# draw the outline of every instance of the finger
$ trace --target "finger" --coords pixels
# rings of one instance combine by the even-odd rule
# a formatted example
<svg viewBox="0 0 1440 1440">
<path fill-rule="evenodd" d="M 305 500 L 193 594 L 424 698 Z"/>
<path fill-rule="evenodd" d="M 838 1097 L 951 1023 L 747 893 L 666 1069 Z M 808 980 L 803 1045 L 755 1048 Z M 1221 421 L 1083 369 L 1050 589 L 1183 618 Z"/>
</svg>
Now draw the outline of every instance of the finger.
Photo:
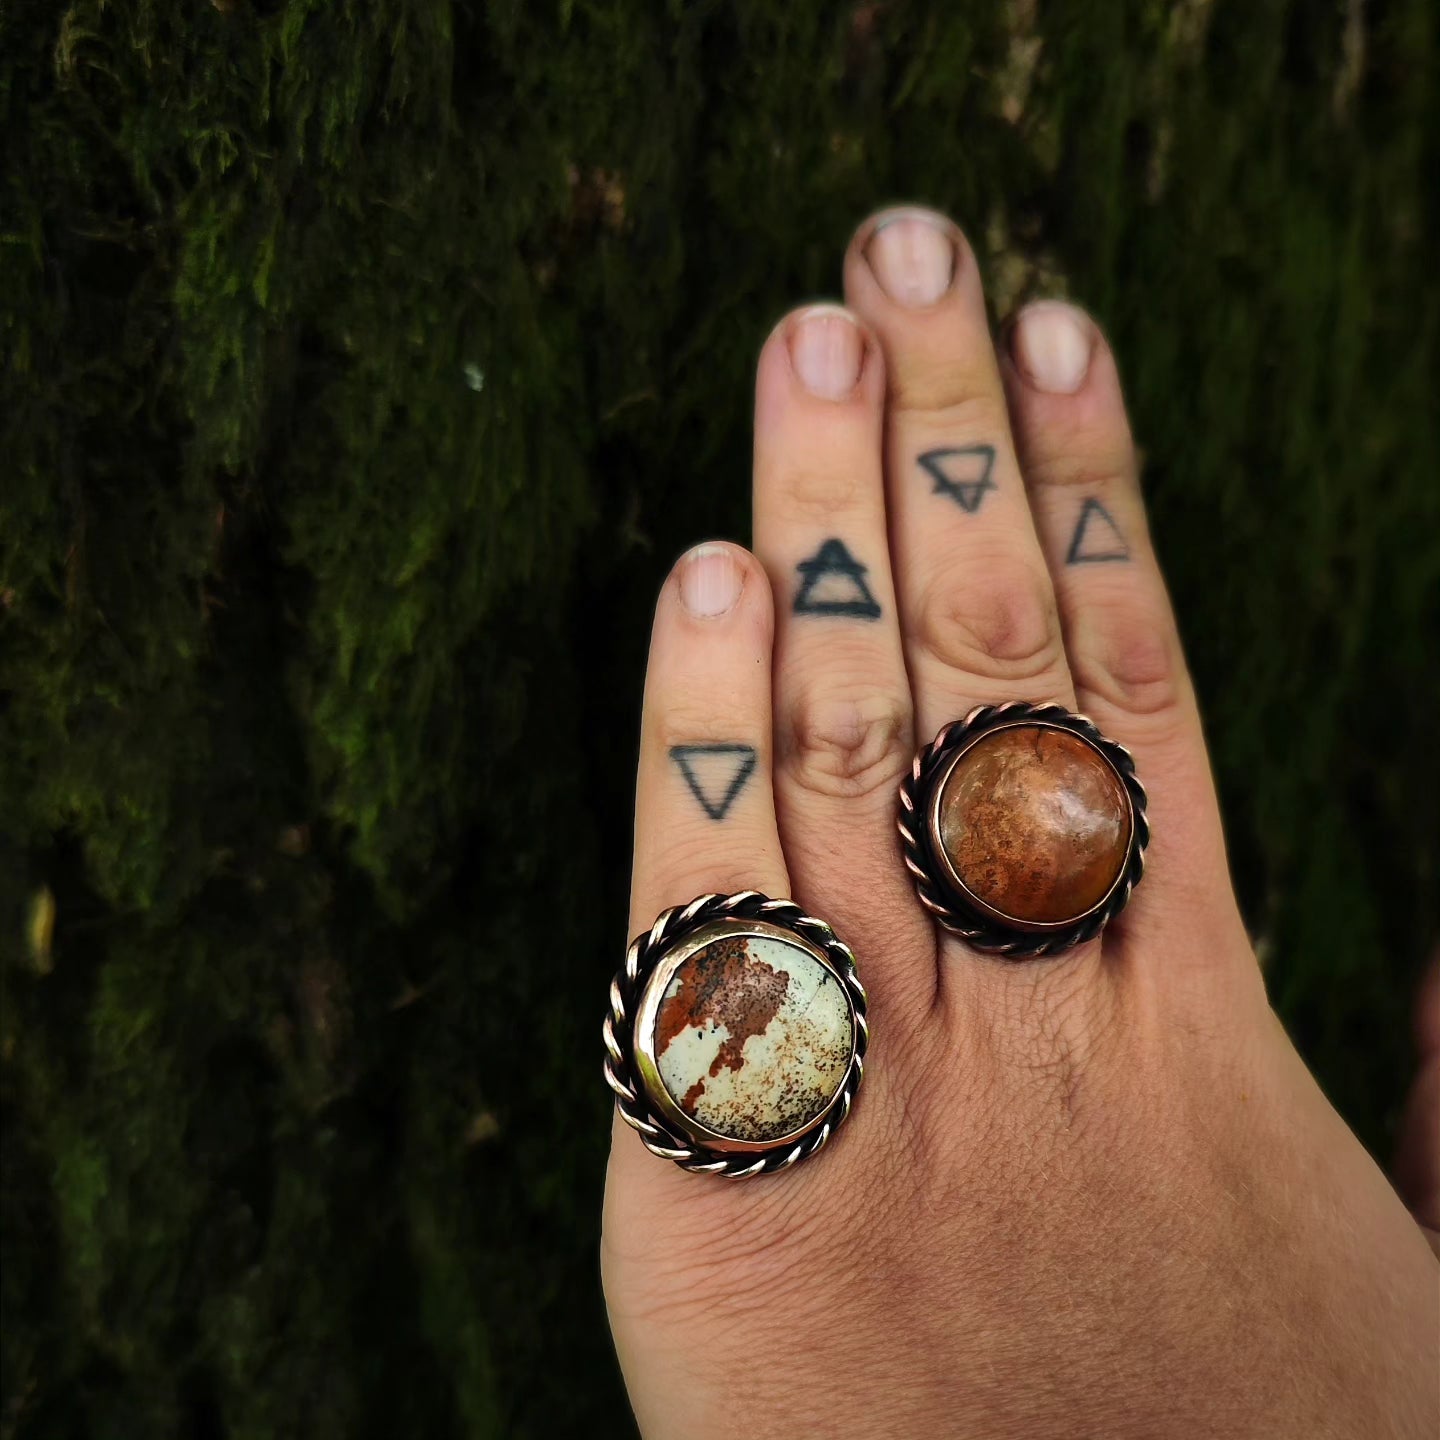
<svg viewBox="0 0 1440 1440">
<path fill-rule="evenodd" d="M 785 851 L 801 902 L 831 921 L 858 951 L 873 1003 L 918 1011 L 933 999 L 935 979 L 934 931 L 917 913 L 897 853 L 894 820 L 896 786 L 914 751 L 910 700 L 890 571 L 881 462 L 884 364 L 872 337 L 843 309 L 827 305 L 798 312 L 781 323 L 762 349 L 757 372 L 754 486 L 754 539 L 777 595 L 775 687 L 776 799 Z"/>
<path fill-rule="evenodd" d="M 642 716 L 630 912 L 630 935 L 648 929 L 662 911 L 709 892 L 732 893 L 753 888 L 773 897 L 788 897 L 789 882 L 778 835 L 772 792 L 771 685 L 773 610 L 766 575 L 753 558 L 737 546 L 711 543 L 696 547 L 681 558 L 663 588 L 654 618 Z M 616 1116 L 609 1182 L 617 1195 L 628 1195 L 632 1185 L 678 1189 L 679 1172 L 664 1174 Z M 612 1223 L 624 1227 L 643 1223 L 643 1213 L 623 1204 Z"/>
<path fill-rule="evenodd" d="M 778 833 L 771 786 L 771 657 L 773 613 L 765 572 L 738 546 L 708 543 L 686 553 L 665 584 L 656 610 L 646 682 L 638 775 L 630 933 L 648 928 L 663 908 L 684 904 L 702 893 L 756 889 L 775 897 L 788 896 L 789 884 Z"/>
<path fill-rule="evenodd" d="M 860 226 L 844 262 L 847 300 L 879 334 L 890 379 L 886 458 L 892 553 L 902 613 L 902 628 L 921 741 L 981 703 L 1018 699 L 1074 705 L 1053 592 L 1036 536 L 1017 463 L 977 265 L 964 236 L 948 221 L 926 210 L 885 212 Z"/>
<path fill-rule="evenodd" d="M 1083 312 L 1057 302 L 1040 302 L 1023 310 L 1008 331 L 1003 368 L 1020 458 L 1042 547 L 1052 576 L 1079 706 L 1107 734 L 1131 751 L 1148 792 L 1152 837 L 1145 880 L 1119 923 L 1135 931 L 1164 916 L 1183 916 L 1188 927 L 1203 915 L 1239 927 L 1226 865 L 1222 829 L 1197 709 L 1165 585 L 1148 534 L 1136 463 L 1115 361 L 1099 330 Z M 1249 947 L 1204 944 L 1205 955 L 1249 954 Z"/>
</svg>

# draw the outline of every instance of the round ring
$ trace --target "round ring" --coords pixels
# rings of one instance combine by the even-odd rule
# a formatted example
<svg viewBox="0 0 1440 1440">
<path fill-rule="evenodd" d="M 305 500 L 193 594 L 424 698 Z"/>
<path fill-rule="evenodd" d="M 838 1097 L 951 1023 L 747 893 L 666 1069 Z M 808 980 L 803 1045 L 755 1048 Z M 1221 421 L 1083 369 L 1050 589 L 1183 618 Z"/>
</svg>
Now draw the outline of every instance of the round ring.
<svg viewBox="0 0 1440 1440">
<path fill-rule="evenodd" d="M 661 913 L 650 930 L 634 938 L 610 990 L 610 1009 L 604 1022 L 605 1076 L 620 1115 L 653 1154 L 691 1171 L 740 1179 L 780 1171 L 819 1151 L 848 1116 L 862 1077 L 867 1042 L 866 999 L 852 952 L 825 922 L 806 914 L 792 901 L 746 891 L 730 895 L 707 894 Z"/>
<path fill-rule="evenodd" d="M 1054 704 L 1008 703 L 978 707 L 945 727 L 918 755 L 900 788 L 898 825 L 905 861 L 921 903 L 942 926 L 979 949 L 1019 960 L 1052 954 L 1092 938 L 1125 906 L 1143 871 L 1149 835 L 1145 794 L 1128 751 L 1104 736 L 1090 720 Z M 1057 814 L 1067 818 L 1065 831 L 1051 823 Z"/>
</svg>

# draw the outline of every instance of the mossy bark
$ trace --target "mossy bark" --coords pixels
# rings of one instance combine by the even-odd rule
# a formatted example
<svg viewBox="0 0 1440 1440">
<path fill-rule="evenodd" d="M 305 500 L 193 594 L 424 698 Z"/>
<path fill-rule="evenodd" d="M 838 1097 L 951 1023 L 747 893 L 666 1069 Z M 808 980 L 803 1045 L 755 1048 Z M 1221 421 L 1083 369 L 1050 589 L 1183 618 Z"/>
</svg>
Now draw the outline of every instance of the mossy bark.
<svg viewBox="0 0 1440 1440">
<path fill-rule="evenodd" d="M 709 533 L 745 538 L 752 355 L 784 306 L 832 291 L 852 223 L 887 198 L 928 199 L 966 223 L 1002 310 L 1029 293 L 1069 293 L 1092 307 L 1115 341 L 1147 459 L 1147 492 L 1209 723 L 1239 888 L 1281 1012 L 1343 1113 L 1380 1152 L 1406 1077 L 1407 989 L 1436 923 L 1436 655 L 1440 640 L 1437 221 L 1436 15 L 1427 0 L 1345 7 L 1318 0 L 830 5 L 233 0 L 191 5 L 11 0 L 0 7 L 0 428 L 0 817 L 4 987 L 0 1437 L 624 1434 L 596 1275 L 596 1232 L 608 1106 L 596 1080 L 598 1005 L 623 935 L 631 773 L 649 605 L 674 552 Z"/>
</svg>

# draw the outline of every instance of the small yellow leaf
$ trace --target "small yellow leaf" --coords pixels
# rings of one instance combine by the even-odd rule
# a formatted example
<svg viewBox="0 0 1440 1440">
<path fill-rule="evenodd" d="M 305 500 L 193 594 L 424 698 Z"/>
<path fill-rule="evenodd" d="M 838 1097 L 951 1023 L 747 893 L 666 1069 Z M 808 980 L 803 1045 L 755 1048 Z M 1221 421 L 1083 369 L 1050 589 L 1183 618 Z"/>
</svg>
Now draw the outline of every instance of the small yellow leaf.
<svg viewBox="0 0 1440 1440">
<path fill-rule="evenodd" d="M 38 974 L 45 975 L 50 973 L 53 967 L 52 945 L 56 910 L 55 898 L 48 886 L 44 886 L 32 897 L 27 928 L 29 946 L 33 967 Z"/>
</svg>

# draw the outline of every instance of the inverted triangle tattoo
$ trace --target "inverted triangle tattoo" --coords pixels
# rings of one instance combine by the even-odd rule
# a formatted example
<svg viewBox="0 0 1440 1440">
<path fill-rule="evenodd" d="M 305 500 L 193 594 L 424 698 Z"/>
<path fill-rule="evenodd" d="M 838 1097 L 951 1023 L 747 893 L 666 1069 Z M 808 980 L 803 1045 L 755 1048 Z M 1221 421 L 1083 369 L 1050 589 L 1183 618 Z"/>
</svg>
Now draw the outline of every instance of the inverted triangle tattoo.
<svg viewBox="0 0 1440 1440">
<path fill-rule="evenodd" d="M 1067 565 L 1129 560 L 1130 552 L 1115 522 L 1100 501 L 1094 498 L 1086 498 L 1083 504 L 1066 557 Z"/>
<path fill-rule="evenodd" d="M 869 619 L 879 618 L 881 610 L 864 580 L 868 568 L 856 560 L 841 540 L 832 538 L 826 541 L 814 556 L 799 563 L 797 567 L 802 583 L 794 602 L 794 613 L 853 617 Z"/>
<path fill-rule="evenodd" d="M 999 489 L 991 477 L 996 453 L 993 446 L 981 444 L 967 447 L 934 449 L 919 455 L 918 462 L 935 481 L 933 493 L 950 495 L 966 513 L 976 513 L 986 492 Z"/>
<path fill-rule="evenodd" d="M 712 743 L 673 746 L 669 753 L 678 766 L 692 794 L 712 820 L 722 820 L 756 767 L 756 751 L 752 746 L 730 743 Z"/>
</svg>

